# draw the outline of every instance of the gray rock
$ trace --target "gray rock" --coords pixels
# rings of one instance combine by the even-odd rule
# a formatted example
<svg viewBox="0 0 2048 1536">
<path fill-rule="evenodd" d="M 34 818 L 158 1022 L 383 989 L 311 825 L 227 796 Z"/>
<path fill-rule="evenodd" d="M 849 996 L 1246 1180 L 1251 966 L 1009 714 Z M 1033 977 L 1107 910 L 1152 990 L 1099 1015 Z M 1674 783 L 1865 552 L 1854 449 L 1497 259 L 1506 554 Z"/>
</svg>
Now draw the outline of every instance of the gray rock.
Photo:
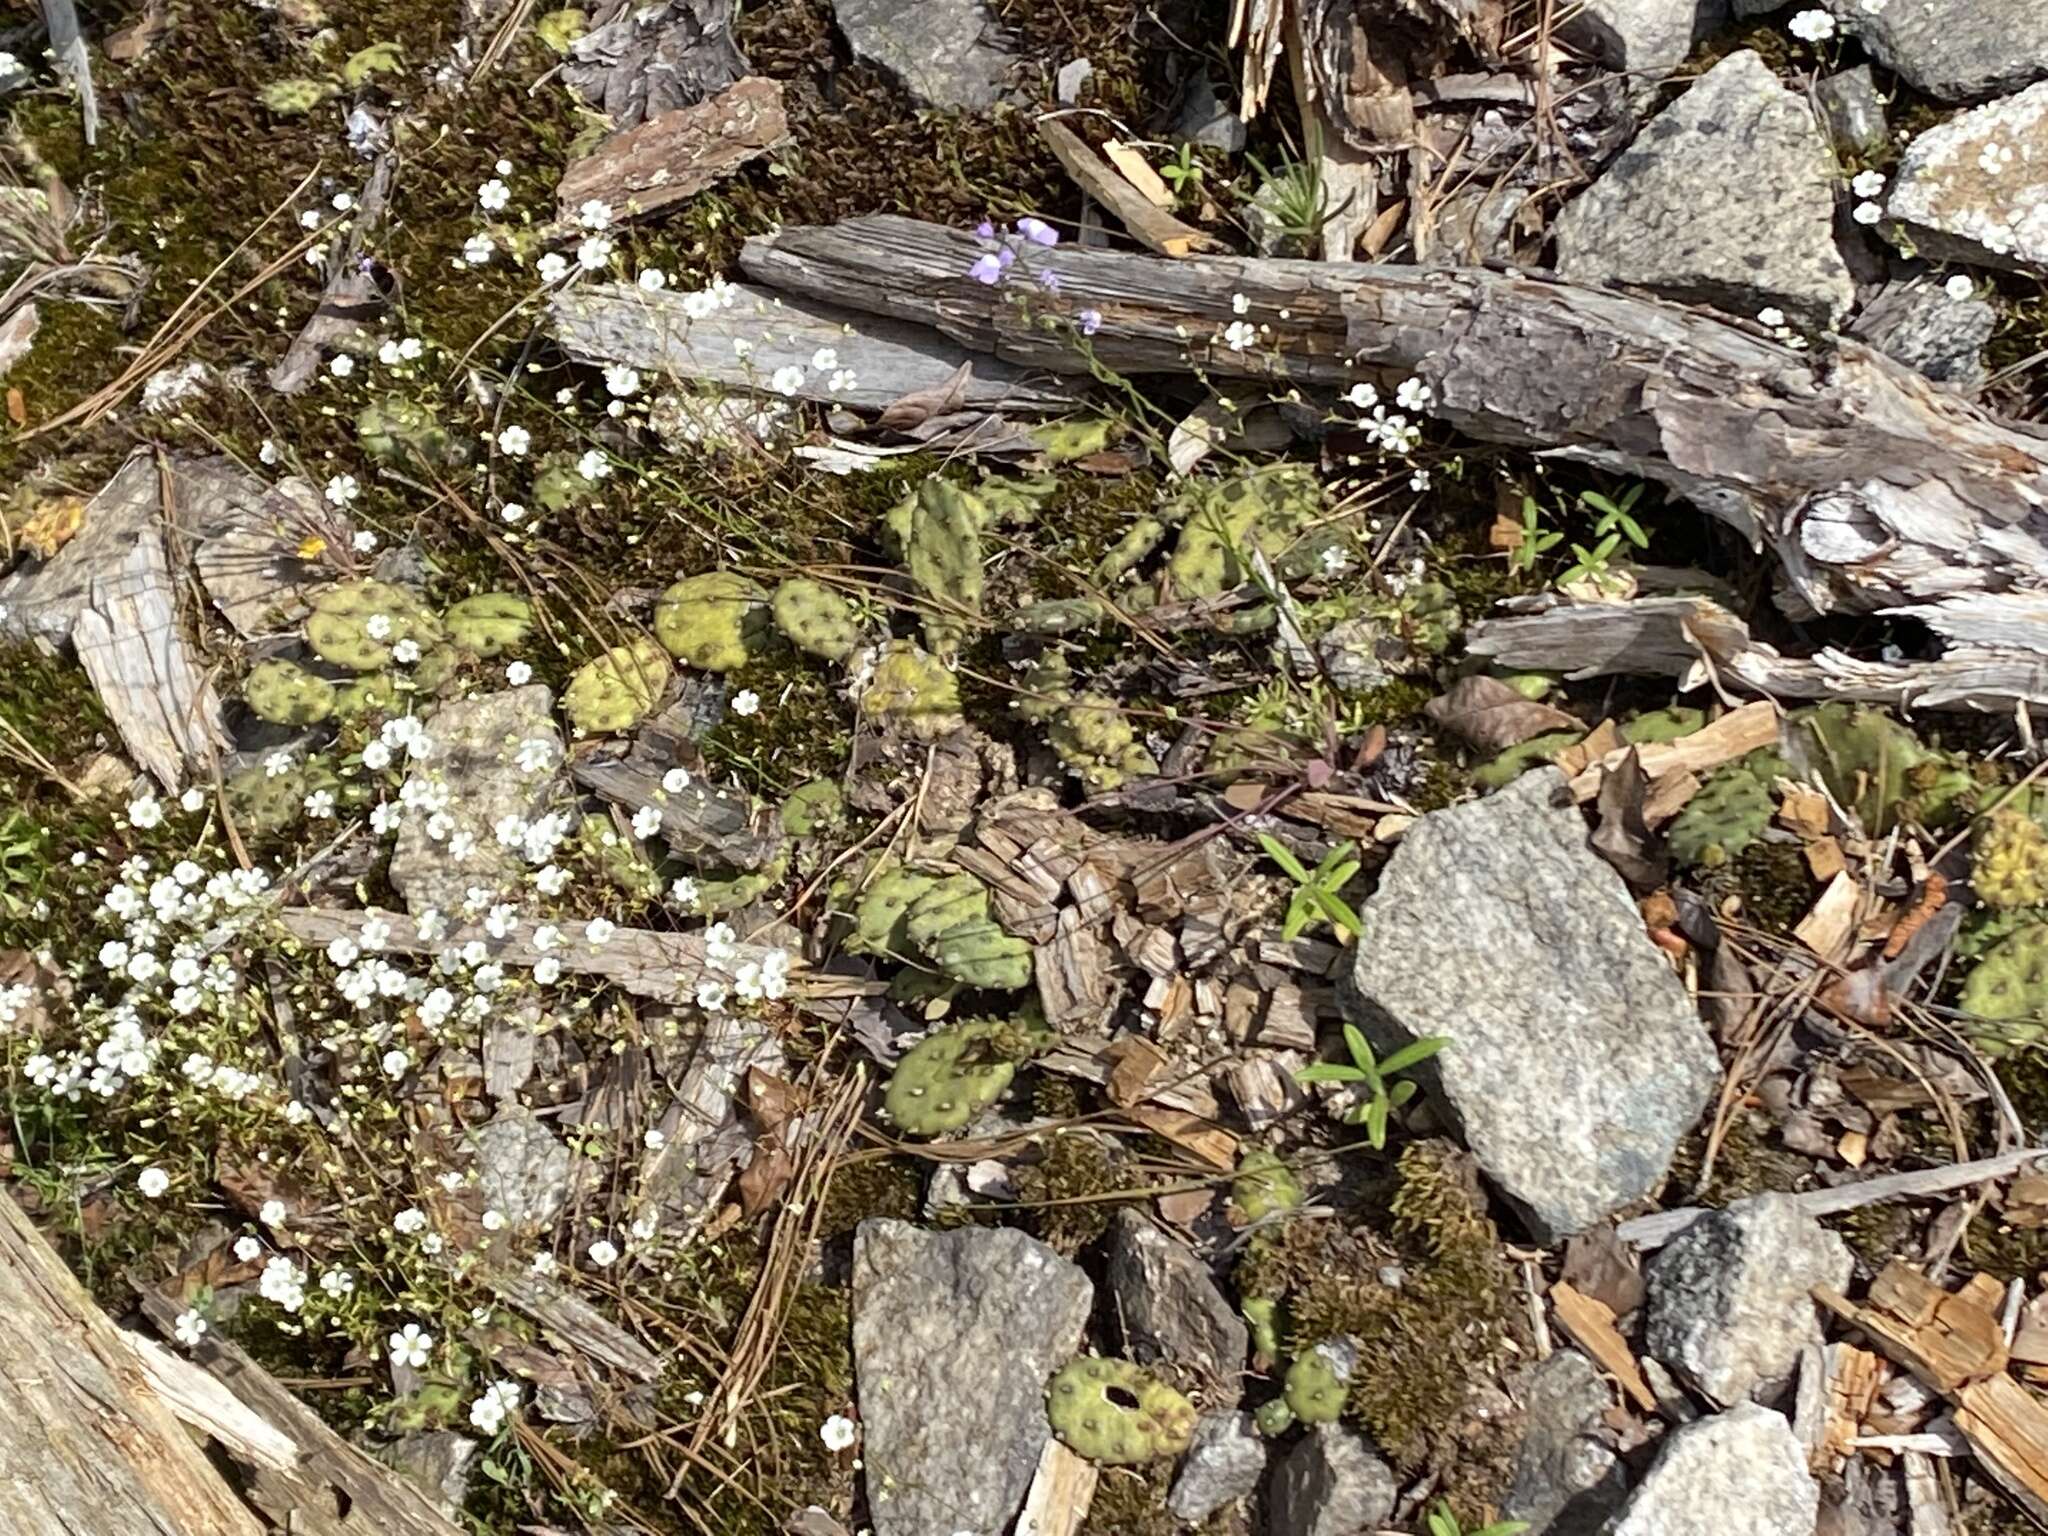
<svg viewBox="0 0 2048 1536">
<path fill-rule="evenodd" d="M 1718 1058 L 1683 985 L 1648 936 L 1622 879 L 1589 846 L 1587 827 L 1556 768 L 1546 765 L 1481 801 L 1428 814 L 1406 831 L 1365 905 L 1347 1007 L 1383 1051 L 1423 1036 L 1446 1036 L 1451 1043 L 1420 1072 L 1434 1106 L 1456 1126 L 1484 1170 L 1545 1243 L 1571 1235 L 1646 1194 L 1664 1177 L 1679 1138 L 1694 1123 L 1721 1079 Z"/>
<path fill-rule="evenodd" d="M 1197 1371 L 1213 1385 L 1207 1400 L 1218 1406 L 1234 1406 L 1241 1394 L 1240 1379 L 1248 1346 L 1247 1326 L 1216 1286 L 1206 1266 L 1184 1245 L 1161 1232 L 1139 1212 L 1127 1208 L 1118 1214 L 1112 1232 L 1108 1276 L 1127 1349 L 1141 1364 L 1165 1361 Z"/>
<path fill-rule="evenodd" d="M 392 1442 L 375 1448 L 376 1458 L 403 1474 L 450 1520 L 458 1520 L 470 1486 L 470 1467 L 482 1447 L 478 1440 L 451 1430 L 411 1432 Z"/>
<path fill-rule="evenodd" d="M 1605 1379 L 1584 1355 L 1573 1349 L 1560 1349 L 1531 1371 L 1523 1389 L 1526 1427 L 1511 1488 L 1502 1505 L 1503 1518 L 1527 1522 L 1530 1536 L 1593 1536 L 1626 1494 L 1626 1477 L 1619 1459 L 1605 1437 L 1603 1420 L 1614 1399 Z"/>
<path fill-rule="evenodd" d="M 996 1536 L 1017 1511 L 1050 1433 L 1043 1406 L 1044 1383 L 1075 1351 L 1092 1306 L 1093 1288 L 1085 1273 L 1043 1244 L 1016 1230 L 973 1228 L 934 1233 L 894 1219 L 869 1219 L 857 1229 L 852 1270 L 854 1356 L 864 1435 L 865 1478 L 873 1526 L 879 1536 Z"/>
<path fill-rule="evenodd" d="M 1858 316 L 1849 333 L 1931 379 L 1968 388 L 1982 384 L 1988 376 L 1982 353 L 1998 322 L 1994 307 L 1979 298 L 1951 298 L 1941 283 L 1921 280 L 1889 284 Z"/>
<path fill-rule="evenodd" d="M 1530 195 L 1527 188 L 1507 182 L 1487 184 L 1469 182 L 1452 190 L 1432 211 L 1438 253 L 1461 264 L 1511 263 L 1516 255 L 1513 231 L 1516 215 Z"/>
<path fill-rule="evenodd" d="M 1604 63 L 1637 76 L 1637 84 L 1649 84 L 1670 74 L 1689 56 L 1696 40 L 1725 23 L 1730 15 L 1727 0 L 1589 0 L 1563 28 L 1564 40 L 1595 53 Z"/>
<path fill-rule="evenodd" d="M 1167 1509 L 1177 1520 L 1198 1523 L 1226 1504 L 1254 1493 L 1266 1469 L 1267 1444 L 1249 1414 L 1234 1412 L 1207 1413 L 1199 1420 L 1167 1499 Z"/>
<path fill-rule="evenodd" d="M 1730 1410 L 1670 1432 L 1652 1466 L 1609 1529 L 1606 1536 L 1814 1536 L 1818 1513 L 1818 1488 L 1806 1466 L 1803 1451 L 1783 1415 L 1746 1402 Z"/>
<path fill-rule="evenodd" d="M 1889 138 L 1884 103 L 1877 89 L 1870 65 L 1862 64 L 1818 80 L 1813 90 L 1826 128 L 1837 148 L 1848 154 L 1868 156 L 1882 149 Z"/>
<path fill-rule="evenodd" d="M 1222 100 L 1210 75 L 1204 71 L 1189 81 L 1182 103 L 1171 130 L 1171 136 L 1200 146 L 1218 148 L 1230 154 L 1244 149 L 1248 130 L 1234 108 Z"/>
<path fill-rule="evenodd" d="M 483 1208 L 499 1210 L 513 1229 L 545 1226 L 553 1221 L 565 1205 L 572 1189 L 572 1156 L 566 1147 L 525 1108 L 508 1108 L 470 1134 Z"/>
<path fill-rule="evenodd" d="M 428 836 L 426 817 L 413 810 L 401 821 L 390 862 L 390 879 L 414 914 L 431 907 L 447 915 L 461 909 L 470 888 L 486 889 L 502 900 L 517 890 L 524 865 L 517 850 L 501 846 L 493 828 L 510 813 L 530 820 L 540 814 L 555 786 L 552 774 L 525 774 L 514 762 L 523 741 L 539 738 L 549 743 L 555 763 L 561 762 L 564 742 L 551 713 L 553 700 L 549 688 L 536 684 L 442 703 L 427 730 L 435 748 L 429 758 L 412 766 L 412 778 L 445 783 L 451 793 L 446 810 L 454 826 L 448 839 L 437 841 Z M 459 858 L 450 847 L 460 837 L 468 846 Z"/>
<path fill-rule="evenodd" d="M 2018 89 L 2048 75 L 2048 8 L 2036 3 L 1986 4 L 1984 0 L 1893 0 L 1873 14 L 1855 0 L 1834 0 L 1837 18 L 1858 37 L 1871 57 L 1929 96 L 1948 102 L 1975 101 Z"/>
<path fill-rule="evenodd" d="M 910 94 L 926 105 L 974 110 L 992 106 L 1002 97 L 1015 55 L 995 41 L 995 20 L 980 0 L 835 0 L 835 18 L 856 58 L 879 66 L 898 79 Z"/>
<path fill-rule="evenodd" d="M 1373 1453 L 1369 1441 L 1357 1431 L 1335 1424 L 1321 1424 L 1304 1437 L 1278 1466 L 1269 1492 L 1267 1529 L 1271 1536 L 1360 1536 L 1378 1526 L 1391 1513 L 1398 1489 L 1392 1470 Z"/>
<path fill-rule="evenodd" d="M 1396 665 L 1407 648 L 1375 619 L 1362 616 L 1344 620 L 1332 626 L 1318 643 L 1318 656 L 1333 687 L 1344 692 L 1364 692 L 1382 686 L 1391 679 L 1390 661 Z"/>
<path fill-rule="evenodd" d="M 1703 1215 L 1660 1251 L 1649 1267 L 1646 1348 L 1713 1401 L 1726 1406 L 1750 1397 L 1770 1399 L 1789 1385 L 1801 1348 L 1822 1342 L 1812 1287 L 1845 1288 L 1854 1268 L 1847 1245 L 1782 1195 L 1761 1195 Z"/>
<path fill-rule="evenodd" d="M 1978 261 L 2006 267 L 2048 267 L 2048 183 L 2040 168 L 2048 163 L 2048 82 L 2003 99 L 1962 113 L 1914 138 L 1896 170 L 1886 207 L 1888 217 L 1905 222 L 1916 253 L 1932 258 Z"/>
<path fill-rule="evenodd" d="M 1577 282 L 1632 285 L 1745 315 L 1773 306 L 1814 325 L 1833 326 L 1854 302 L 1854 283 L 1833 236 L 1837 174 L 1829 147 L 1808 106 L 1782 85 L 1754 51 L 1734 53 L 1698 79 L 1679 100 L 1649 123 L 1593 184 L 1564 210 L 1555 226 L 1560 274 Z"/>
</svg>

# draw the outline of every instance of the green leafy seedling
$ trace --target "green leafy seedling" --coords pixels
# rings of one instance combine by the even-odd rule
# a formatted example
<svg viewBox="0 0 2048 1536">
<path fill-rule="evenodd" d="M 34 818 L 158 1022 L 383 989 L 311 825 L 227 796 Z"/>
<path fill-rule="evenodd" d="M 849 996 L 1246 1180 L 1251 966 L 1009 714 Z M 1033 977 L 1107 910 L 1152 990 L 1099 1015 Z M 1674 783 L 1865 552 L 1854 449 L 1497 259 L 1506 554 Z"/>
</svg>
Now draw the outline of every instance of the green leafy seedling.
<svg viewBox="0 0 2048 1536">
<path fill-rule="evenodd" d="M 1524 572 L 1532 570 L 1538 558 L 1563 540 L 1563 532 L 1542 527 L 1540 503 L 1532 496 L 1525 494 L 1522 499 L 1520 541 L 1509 553 L 1509 567 L 1511 571 Z"/>
<path fill-rule="evenodd" d="M 1581 505 L 1600 514 L 1593 530 L 1597 538 L 1617 532 L 1638 550 L 1648 550 L 1650 538 L 1632 513 L 1645 488 L 1640 482 L 1628 489 L 1617 502 L 1596 491 L 1583 491 L 1578 498 Z"/>
<path fill-rule="evenodd" d="M 1361 862 L 1353 856 L 1357 845 L 1349 840 L 1330 850 L 1313 872 L 1305 868 L 1291 850 L 1268 834 L 1258 835 L 1262 850 L 1297 884 L 1283 922 L 1282 941 L 1293 941 L 1319 919 L 1326 918 L 1347 942 L 1360 932 L 1361 924 L 1357 915 L 1339 896 L 1344 885 L 1357 873 Z"/>
<path fill-rule="evenodd" d="M 1571 548 L 1577 562 L 1558 577 L 1557 584 L 1560 588 L 1582 581 L 1591 580 L 1597 583 L 1609 575 L 1612 560 L 1622 541 L 1622 534 L 1617 531 L 1602 537 L 1590 550 L 1585 546 L 1573 542 Z"/>
<path fill-rule="evenodd" d="M 1321 1082 L 1362 1084 L 1367 1095 L 1348 1117 L 1350 1123 L 1363 1125 L 1374 1150 L 1384 1149 L 1391 1112 L 1410 1101 L 1418 1090 L 1415 1082 L 1398 1076 L 1441 1052 L 1450 1042 L 1447 1037 L 1430 1036 L 1418 1038 L 1383 1059 L 1377 1058 L 1368 1040 L 1358 1028 L 1348 1023 L 1342 1028 L 1352 1063 L 1317 1063 L 1295 1074 L 1298 1082 L 1304 1085 Z"/>
<path fill-rule="evenodd" d="M 1528 1522 L 1509 1520 L 1497 1521 L 1481 1527 L 1468 1530 L 1462 1526 L 1446 1501 L 1439 1500 L 1435 1507 L 1427 1513 L 1427 1536 L 1519 1536 L 1530 1528 Z"/>
</svg>

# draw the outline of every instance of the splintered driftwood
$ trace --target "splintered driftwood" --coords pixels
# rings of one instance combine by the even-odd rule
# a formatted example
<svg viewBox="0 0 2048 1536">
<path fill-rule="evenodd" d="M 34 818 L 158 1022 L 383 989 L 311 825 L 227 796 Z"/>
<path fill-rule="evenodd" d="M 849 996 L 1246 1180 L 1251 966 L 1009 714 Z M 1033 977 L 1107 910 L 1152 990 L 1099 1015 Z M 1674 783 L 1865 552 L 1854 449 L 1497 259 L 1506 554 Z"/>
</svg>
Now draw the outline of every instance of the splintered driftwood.
<svg viewBox="0 0 2048 1536">
<path fill-rule="evenodd" d="M 1090 341 L 1095 362 L 1126 373 L 1189 372 L 1335 391 L 1415 374 L 1433 390 L 1432 415 L 1476 439 L 1556 452 L 1661 483 L 1777 556 L 1794 613 L 1897 613 L 1921 620 L 1950 644 L 1948 659 L 1994 672 L 2006 697 L 2048 701 L 2048 438 L 2001 418 L 1851 340 L 1806 354 L 1711 312 L 1518 272 L 1196 256 L 1178 260 L 1064 246 L 1030 254 L 1030 266 L 1056 275 L 1059 295 L 1049 299 L 1028 274 L 988 287 L 965 275 L 982 248 L 969 233 L 901 217 L 875 216 L 833 226 L 792 227 L 748 242 L 741 264 L 755 282 L 811 299 L 933 327 L 960 345 L 1021 365 L 1074 374 L 1090 368 L 1070 325 L 1049 320 L 1093 309 L 1102 318 Z M 1257 341 L 1240 349 L 1225 338 L 1234 320 L 1257 327 Z"/>
<path fill-rule="evenodd" d="M 0 1384 L 5 1387 L 6 1411 L 0 1415 L 0 1528 L 14 1536 L 260 1536 L 266 1529 L 237 1498 L 153 1386 L 141 1360 L 11 1198 L 0 1192 Z"/>
<path fill-rule="evenodd" d="M 1975 1276 L 1958 1293 L 1950 1293 L 1895 1260 L 1875 1280 L 1860 1305 L 1823 1286 L 1814 1293 L 1820 1304 L 1867 1335 L 1881 1353 L 1902 1365 L 1952 1405 L 1954 1423 L 1986 1473 L 2038 1522 L 2048 1524 L 2048 1409 L 2008 1372 L 2008 1344 L 2000 1316 L 2005 1288 L 1989 1276 Z"/>
</svg>

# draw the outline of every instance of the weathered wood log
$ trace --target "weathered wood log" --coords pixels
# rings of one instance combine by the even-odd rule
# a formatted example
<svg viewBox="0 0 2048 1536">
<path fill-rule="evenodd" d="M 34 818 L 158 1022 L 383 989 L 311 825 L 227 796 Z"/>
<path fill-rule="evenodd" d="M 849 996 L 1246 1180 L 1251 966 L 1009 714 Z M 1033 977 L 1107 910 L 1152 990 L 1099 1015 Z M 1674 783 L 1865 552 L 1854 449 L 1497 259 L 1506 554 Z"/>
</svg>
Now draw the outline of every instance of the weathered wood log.
<svg viewBox="0 0 2048 1536">
<path fill-rule="evenodd" d="M 965 276 L 980 248 L 970 234 L 897 216 L 877 216 L 828 227 L 794 227 L 748 242 L 741 264 L 754 281 L 817 300 L 931 326 L 961 345 L 1027 366 L 1074 374 L 1090 368 L 1070 322 L 1086 308 L 1102 318 L 1090 341 L 1094 362 L 1127 373 L 1188 373 L 1334 391 L 1416 375 L 1433 390 L 1433 416 L 1477 440 L 1550 450 L 1659 482 L 1776 554 L 1788 586 L 1781 600 L 1794 614 L 1888 612 L 1916 618 L 2011 681 L 2026 682 L 2025 697 L 2048 693 L 2038 669 L 2048 657 L 2048 436 L 2001 418 L 1851 340 L 1803 353 L 1707 310 L 1557 282 L 1530 272 L 1208 257 L 1172 261 L 1070 246 L 1032 253 L 1022 263 L 1057 277 L 1056 298 L 1015 267 L 1005 284 L 987 287 Z M 1258 328 L 1254 345 L 1231 346 L 1228 327 L 1239 318 Z"/>
<path fill-rule="evenodd" d="M 0 1192 L 0 1385 L 5 1388 L 6 1412 L 0 1415 L 0 1528 L 14 1536 L 259 1536 L 265 1529 L 227 1485 L 155 1389 L 135 1352 L 10 1197 Z"/>
<path fill-rule="evenodd" d="M 558 217 L 566 223 L 575 219 L 586 200 L 604 202 L 620 222 L 644 217 L 701 192 L 752 159 L 789 140 L 781 82 L 751 76 L 737 82 L 710 99 L 657 116 L 606 140 L 592 153 L 568 164 L 557 187 Z"/>
</svg>

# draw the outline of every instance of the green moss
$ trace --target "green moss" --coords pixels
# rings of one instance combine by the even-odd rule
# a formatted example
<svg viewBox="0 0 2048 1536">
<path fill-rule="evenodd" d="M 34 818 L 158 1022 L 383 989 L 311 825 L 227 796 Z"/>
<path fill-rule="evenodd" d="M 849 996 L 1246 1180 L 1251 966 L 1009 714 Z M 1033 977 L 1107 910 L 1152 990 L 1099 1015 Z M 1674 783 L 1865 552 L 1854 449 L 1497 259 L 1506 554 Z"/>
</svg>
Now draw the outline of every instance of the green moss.
<svg viewBox="0 0 2048 1536">
<path fill-rule="evenodd" d="M 1172 1484 L 1173 1462 L 1130 1468 L 1104 1468 L 1078 1536 L 1176 1536 L 1183 1529 L 1166 1508 L 1166 1499 Z"/>
<path fill-rule="evenodd" d="M 864 1156 L 843 1161 L 835 1170 L 820 1215 L 819 1235 L 826 1240 L 850 1234 L 861 1221 L 873 1216 L 915 1220 L 923 1207 L 924 1167 L 914 1158 Z"/>
<path fill-rule="evenodd" d="M 1789 933 L 1808 913 L 1819 894 L 1819 885 L 1814 879 L 1798 844 L 1765 839 L 1754 842 L 1719 869 L 1701 872 L 1702 891 L 1715 906 L 1732 896 L 1740 898 L 1742 920 L 1770 934 Z"/>
<path fill-rule="evenodd" d="M 1812 1162 L 1773 1143 L 1768 1123 L 1748 1112 L 1739 1110 L 1729 1123 L 1714 1162 L 1713 1174 L 1705 1190 L 1698 1193 L 1699 1203 L 1717 1208 L 1754 1194 L 1795 1190 L 1811 1176 Z M 1675 1153 L 1666 1188 L 1685 1192 L 1690 1199 L 1704 1160 L 1707 1131 L 1702 1125 L 1681 1141 Z"/>
<path fill-rule="evenodd" d="M 1120 1164 L 1102 1138 L 1086 1131 L 1054 1132 L 1045 1139 L 1042 1159 L 1016 1169 L 1013 1178 L 1030 1230 L 1052 1247 L 1069 1257 L 1099 1238 L 1106 1230 L 1121 1193 L 1133 1184 L 1129 1170 Z"/>
<path fill-rule="evenodd" d="M 1904 1256 L 1918 1234 L 1918 1222 L 1909 1206 L 1893 1202 L 1880 1202 L 1851 1211 L 1827 1223 L 1843 1237 L 1858 1256 L 1874 1272 L 1894 1258 Z"/>
</svg>

